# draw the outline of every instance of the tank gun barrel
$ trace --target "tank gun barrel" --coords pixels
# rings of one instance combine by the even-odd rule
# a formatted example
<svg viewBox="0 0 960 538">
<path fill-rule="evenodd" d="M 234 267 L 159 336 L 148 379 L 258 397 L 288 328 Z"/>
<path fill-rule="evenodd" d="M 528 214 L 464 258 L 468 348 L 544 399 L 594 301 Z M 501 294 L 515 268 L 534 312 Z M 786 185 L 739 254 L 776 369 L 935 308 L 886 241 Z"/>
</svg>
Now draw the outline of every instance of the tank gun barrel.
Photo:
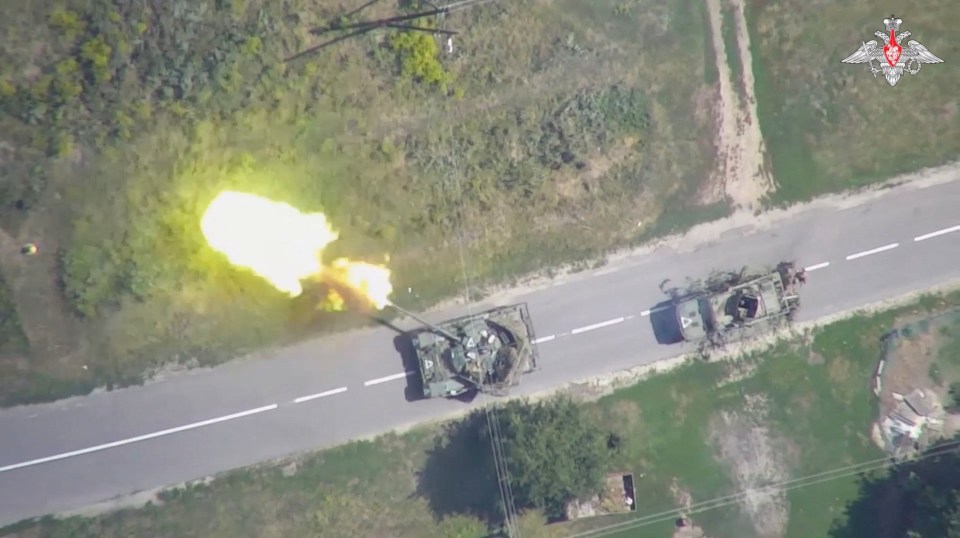
<svg viewBox="0 0 960 538">
<path fill-rule="evenodd" d="M 427 327 L 441 335 L 446 337 L 457 343 L 461 343 L 461 339 L 457 337 L 448 331 L 438 326 L 427 321 L 420 317 L 388 300 L 386 304 L 401 313 L 412 318 Z"/>
</svg>

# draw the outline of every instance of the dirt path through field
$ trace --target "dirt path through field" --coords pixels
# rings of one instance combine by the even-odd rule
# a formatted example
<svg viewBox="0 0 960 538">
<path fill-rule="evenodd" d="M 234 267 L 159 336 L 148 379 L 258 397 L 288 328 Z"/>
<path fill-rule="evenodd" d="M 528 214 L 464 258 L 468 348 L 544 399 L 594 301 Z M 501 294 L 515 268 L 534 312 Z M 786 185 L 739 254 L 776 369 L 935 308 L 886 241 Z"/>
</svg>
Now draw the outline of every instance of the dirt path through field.
<svg viewBox="0 0 960 538">
<path fill-rule="evenodd" d="M 765 147 L 757 117 L 757 111 L 749 36 L 746 23 L 743 0 L 707 0 L 713 46 L 715 51 L 719 80 L 719 100 L 717 107 L 718 131 L 717 135 L 718 165 L 711 183 L 714 187 L 713 197 L 723 193 L 728 196 L 737 208 L 750 211 L 758 208 L 761 201 L 773 188 L 773 183 L 765 166 Z M 733 9 L 738 49 L 735 55 L 725 49 L 722 25 L 722 13 L 725 6 Z M 742 80 L 735 80 L 730 62 L 739 60 L 742 65 Z"/>
</svg>

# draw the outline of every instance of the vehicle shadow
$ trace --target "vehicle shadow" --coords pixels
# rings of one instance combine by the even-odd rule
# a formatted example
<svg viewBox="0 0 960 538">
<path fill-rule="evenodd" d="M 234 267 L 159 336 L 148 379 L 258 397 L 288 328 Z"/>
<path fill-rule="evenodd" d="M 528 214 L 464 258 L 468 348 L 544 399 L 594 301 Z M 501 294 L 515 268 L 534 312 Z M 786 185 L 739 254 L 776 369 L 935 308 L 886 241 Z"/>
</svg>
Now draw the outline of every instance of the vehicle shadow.
<svg viewBox="0 0 960 538">
<path fill-rule="evenodd" d="M 657 343 L 663 345 L 671 345 L 679 343 L 683 341 L 679 325 L 677 320 L 676 303 L 672 300 L 665 300 L 650 308 L 650 321 Z"/>
<path fill-rule="evenodd" d="M 405 377 L 406 383 L 404 391 L 406 401 L 411 402 L 424 399 L 423 392 L 423 386 L 421 378 L 419 374 L 419 368 L 415 352 L 411 340 L 411 333 L 400 333 L 393 339 L 394 347 L 400 358 L 403 371 L 416 373 Z"/>
<path fill-rule="evenodd" d="M 394 348 L 398 355 L 404 372 L 420 372 L 411 338 L 417 330 L 409 331 L 403 330 L 386 317 L 376 316 L 370 317 L 381 325 L 397 333 L 393 340 Z M 411 402 L 424 399 L 423 394 L 423 386 L 419 374 L 405 376 L 406 384 L 404 392 L 406 401 Z"/>
</svg>

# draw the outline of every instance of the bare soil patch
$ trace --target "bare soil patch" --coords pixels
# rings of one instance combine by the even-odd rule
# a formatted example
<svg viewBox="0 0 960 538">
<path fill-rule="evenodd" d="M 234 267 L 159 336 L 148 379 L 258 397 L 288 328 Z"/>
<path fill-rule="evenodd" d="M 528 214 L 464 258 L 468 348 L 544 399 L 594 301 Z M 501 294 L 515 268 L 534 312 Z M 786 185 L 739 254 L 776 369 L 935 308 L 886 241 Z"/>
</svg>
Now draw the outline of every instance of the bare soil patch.
<svg viewBox="0 0 960 538">
<path fill-rule="evenodd" d="M 684 513 L 689 511 L 694 502 L 691 494 L 686 488 L 682 487 L 675 476 L 670 485 L 670 493 L 677 506 L 681 507 Z M 671 538 L 708 538 L 704 533 L 703 529 L 694 524 L 690 517 L 684 516 L 685 526 L 676 526 Z"/>
<path fill-rule="evenodd" d="M 723 0 L 707 0 L 713 45 L 719 75 L 718 90 L 718 102 L 716 106 L 718 165 L 709 184 L 702 194 L 706 201 L 716 201 L 721 192 L 731 199 L 738 208 L 750 211 L 756 209 L 773 188 L 772 180 L 765 165 L 765 147 L 757 116 L 757 112 L 749 37 L 742 0 L 728 0 L 735 13 L 737 51 L 726 51 L 721 30 Z M 740 58 L 743 67 L 741 80 L 735 80 L 730 64 L 731 56 Z"/>
<path fill-rule="evenodd" d="M 777 488 L 767 488 L 773 484 L 781 483 L 789 478 L 788 464 L 783 455 L 792 452 L 783 449 L 784 441 L 775 438 L 765 423 L 769 405 L 765 395 L 747 395 L 741 412 L 720 411 L 710 422 L 710 440 L 718 452 L 718 459 L 730 470 L 738 492 L 744 493 L 739 505 L 752 522 L 758 537 L 771 538 L 785 536 L 790 508 L 785 492 Z"/>
<path fill-rule="evenodd" d="M 927 389 L 935 386 L 929 375 L 930 370 L 935 361 L 942 342 L 936 330 L 920 331 L 913 330 L 908 336 L 902 335 L 890 344 L 884 358 L 885 359 L 880 396 L 881 414 L 885 414 L 895 407 L 897 402 L 893 394 L 905 395 L 917 388 Z"/>
</svg>

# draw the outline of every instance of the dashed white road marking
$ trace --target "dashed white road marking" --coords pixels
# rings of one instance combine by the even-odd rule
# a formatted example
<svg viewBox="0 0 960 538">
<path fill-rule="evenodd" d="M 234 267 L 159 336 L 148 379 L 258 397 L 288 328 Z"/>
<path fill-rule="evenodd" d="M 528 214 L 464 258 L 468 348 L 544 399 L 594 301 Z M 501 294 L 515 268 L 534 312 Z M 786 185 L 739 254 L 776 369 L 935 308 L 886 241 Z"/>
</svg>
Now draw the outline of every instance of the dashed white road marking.
<svg viewBox="0 0 960 538">
<path fill-rule="evenodd" d="M 915 237 L 913 241 L 917 242 L 936 237 L 950 233 L 960 231 L 960 225 L 946 228 L 925 234 Z"/>
<path fill-rule="evenodd" d="M 265 406 L 189 424 L 134 437 L 86 448 L 0 467 L 0 472 L 4 472 L 91 453 L 138 442 L 182 432 L 252 415 L 277 409 L 278 404 L 271 404 Z"/>
<path fill-rule="evenodd" d="M 602 322 L 574 329 L 571 332 L 571 334 L 578 334 L 589 331 L 594 330 L 616 324 L 623 322 L 626 319 L 623 317 L 618 318 Z"/>
<path fill-rule="evenodd" d="M 830 264 L 830 262 L 823 262 L 821 263 L 815 264 L 810 266 L 804 267 L 804 270 L 809 272 L 828 267 Z M 849 256 L 848 259 L 850 259 Z"/>
<path fill-rule="evenodd" d="M 364 386 L 369 386 L 391 381 L 401 379 L 416 374 L 416 371 L 408 371 L 401 373 L 370 380 L 364 382 Z"/>
<path fill-rule="evenodd" d="M 900 243 L 893 243 L 886 245 L 865 251 L 864 251 L 846 256 L 846 260 L 851 260 L 875 254 L 886 251 L 891 250 L 898 247 Z"/>
<path fill-rule="evenodd" d="M 324 397 L 346 392 L 348 390 L 346 386 L 338 388 L 296 398 L 293 403 L 301 403 Z"/>
<path fill-rule="evenodd" d="M 265 406 L 138 436 L 77 450 L 4 466 L 0 466 L 0 473 L 100 451 L 203 427 L 277 409 L 277 403 Z M 624 322 L 627 318 L 622 317 L 574 329 L 569 334 L 575 335 Z M 898 248 L 899 243 L 892 243 L 887 245 L 845 256 L 848 261 Z M 301 403 L 324 397 L 346 392 L 348 387 L 340 387 L 335 389 L 296 398 L 293 403 Z M 415 374 L 414 370 L 366 381 L 363 386 L 370 386 L 404 378 Z M 957 225 L 914 237 L 916 242 L 960 231 L 960 225 Z M 823 262 L 803 268 L 808 272 L 828 267 L 831 262 Z M 556 334 L 537 338 L 533 343 L 543 343 L 556 339 Z M 640 311 L 640 316 L 645 317 L 651 315 L 651 310 Z M 566 332 L 558 336 L 566 336 Z M 27 418 L 35 418 L 35 414 Z"/>
</svg>

